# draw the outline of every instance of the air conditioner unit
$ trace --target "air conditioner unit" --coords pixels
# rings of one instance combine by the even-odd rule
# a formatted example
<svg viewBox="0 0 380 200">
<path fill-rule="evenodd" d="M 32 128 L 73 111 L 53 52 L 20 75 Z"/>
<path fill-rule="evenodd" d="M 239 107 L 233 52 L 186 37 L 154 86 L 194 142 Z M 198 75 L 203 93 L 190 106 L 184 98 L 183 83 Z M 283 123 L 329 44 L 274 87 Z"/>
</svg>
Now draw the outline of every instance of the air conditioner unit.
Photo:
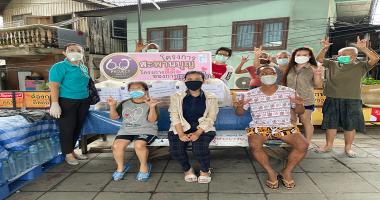
<svg viewBox="0 0 380 200">
<path fill-rule="evenodd" d="M 248 74 L 239 75 L 235 74 L 234 83 L 233 89 L 249 89 L 250 82 L 251 78 Z"/>
</svg>

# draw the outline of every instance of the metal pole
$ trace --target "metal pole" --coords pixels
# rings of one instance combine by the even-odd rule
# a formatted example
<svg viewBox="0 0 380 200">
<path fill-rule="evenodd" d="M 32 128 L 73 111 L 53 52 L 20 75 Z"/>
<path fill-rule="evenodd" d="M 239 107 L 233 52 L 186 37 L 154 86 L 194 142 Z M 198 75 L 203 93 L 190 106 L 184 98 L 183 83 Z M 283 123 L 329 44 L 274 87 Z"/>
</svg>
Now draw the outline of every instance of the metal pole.
<svg viewBox="0 0 380 200">
<path fill-rule="evenodd" d="M 142 37 L 142 31 L 141 24 L 143 23 L 141 23 L 142 7 L 141 0 L 138 0 L 138 38 L 139 42 L 143 42 Z"/>
</svg>

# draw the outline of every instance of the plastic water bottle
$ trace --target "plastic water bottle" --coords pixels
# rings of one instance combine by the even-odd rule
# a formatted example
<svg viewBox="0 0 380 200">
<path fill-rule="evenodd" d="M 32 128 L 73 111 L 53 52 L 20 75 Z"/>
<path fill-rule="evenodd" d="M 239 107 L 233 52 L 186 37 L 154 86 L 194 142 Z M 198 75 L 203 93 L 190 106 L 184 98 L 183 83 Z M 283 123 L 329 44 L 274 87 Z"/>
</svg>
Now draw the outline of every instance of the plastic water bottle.
<svg viewBox="0 0 380 200">
<path fill-rule="evenodd" d="M 6 180 L 4 175 L 3 174 L 3 166 L 1 165 L 3 165 L 1 161 L 0 163 L 0 185 L 2 185 Z"/>
<path fill-rule="evenodd" d="M 57 155 L 61 154 L 62 153 L 61 150 L 60 141 L 59 136 L 55 136 L 54 138 L 56 147 L 57 149 Z"/>
<path fill-rule="evenodd" d="M 12 156 L 11 155 L 8 159 L 9 168 L 10 174 L 10 178 L 12 178 L 16 176 L 18 174 L 16 170 L 15 162 Z"/>
<path fill-rule="evenodd" d="M 26 168 L 27 169 L 31 168 L 33 166 L 32 163 L 31 158 L 31 154 L 29 153 L 29 149 L 23 151 L 24 157 Z"/>
<path fill-rule="evenodd" d="M 22 150 L 24 151 L 20 152 L 21 161 L 20 162 L 20 166 L 21 164 L 20 168 L 22 172 L 28 169 L 28 155 L 27 150 Z"/>
<path fill-rule="evenodd" d="M 7 160 L 2 160 L 1 163 L 2 166 L 1 167 L 0 178 L 2 179 L 2 183 L 4 183 L 8 181 L 11 177 L 10 171 L 9 164 Z"/>
<path fill-rule="evenodd" d="M 51 143 L 50 143 L 49 139 L 44 139 L 43 142 L 44 145 L 46 150 L 47 161 L 51 159 L 52 159 L 53 155 L 54 157 L 54 152 L 53 152 Z"/>
<path fill-rule="evenodd" d="M 41 164 L 45 162 L 46 156 L 46 150 L 44 144 L 43 145 L 42 141 L 38 141 L 37 143 L 39 156 L 39 164 Z"/>
<path fill-rule="evenodd" d="M 31 145 L 29 148 L 29 152 L 31 159 L 31 165 L 34 166 L 39 165 L 40 163 L 39 154 L 39 150 L 37 145 L 35 144 Z"/>
<path fill-rule="evenodd" d="M 24 171 L 24 167 L 25 168 L 22 156 L 22 152 L 18 151 L 16 152 L 14 152 L 11 156 L 12 159 L 13 157 L 15 168 L 16 174 L 19 174 Z"/>
<path fill-rule="evenodd" d="M 52 136 L 50 139 L 49 137 L 49 142 L 51 146 L 52 152 L 52 156 L 54 157 L 58 155 L 58 151 L 56 142 L 54 138 Z"/>
</svg>

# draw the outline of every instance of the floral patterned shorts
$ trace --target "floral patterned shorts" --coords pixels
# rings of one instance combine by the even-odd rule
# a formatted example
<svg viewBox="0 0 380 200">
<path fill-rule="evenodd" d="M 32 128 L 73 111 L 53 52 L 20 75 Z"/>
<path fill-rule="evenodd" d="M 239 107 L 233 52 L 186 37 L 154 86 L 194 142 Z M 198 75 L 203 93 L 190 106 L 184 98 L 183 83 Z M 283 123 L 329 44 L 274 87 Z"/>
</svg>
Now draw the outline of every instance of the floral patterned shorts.
<svg viewBox="0 0 380 200">
<path fill-rule="evenodd" d="M 250 136 L 254 134 L 259 135 L 260 135 L 269 139 L 270 140 L 281 140 L 282 137 L 293 134 L 300 133 L 301 133 L 298 127 L 276 128 L 278 127 L 257 127 L 253 128 L 247 128 L 246 131 L 248 136 Z"/>
</svg>

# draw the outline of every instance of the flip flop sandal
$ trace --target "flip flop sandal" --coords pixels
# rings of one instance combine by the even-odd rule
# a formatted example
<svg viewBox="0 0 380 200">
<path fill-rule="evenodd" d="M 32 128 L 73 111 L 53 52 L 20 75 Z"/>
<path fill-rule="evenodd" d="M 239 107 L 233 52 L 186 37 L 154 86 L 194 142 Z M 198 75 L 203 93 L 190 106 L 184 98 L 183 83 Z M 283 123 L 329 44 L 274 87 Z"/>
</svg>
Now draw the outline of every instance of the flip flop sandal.
<svg viewBox="0 0 380 200">
<path fill-rule="evenodd" d="M 187 175 L 186 174 L 184 178 L 185 182 L 191 183 L 199 181 L 198 180 L 197 176 L 194 174 L 194 171 L 191 167 L 190 171 L 191 169 L 191 173 Z"/>
<path fill-rule="evenodd" d="M 151 163 L 146 164 L 148 165 L 148 172 L 144 173 L 146 172 L 138 172 L 137 177 L 136 175 L 136 180 L 139 181 L 143 182 L 147 182 L 151 175 L 152 165 Z"/>
<path fill-rule="evenodd" d="M 295 188 L 296 185 L 294 180 L 289 181 L 285 180 L 283 176 L 281 175 L 279 175 L 278 178 L 286 189 L 290 190 L 294 188 Z"/>
<path fill-rule="evenodd" d="M 123 179 L 125 174 L 129 169 L 130 168 L 128 164 L 125 164 L 124 171 L 122 172 L 115 171 L 112 176 L 113 180 L 115 181 L 119 181 Z"/>
<path fill-rule="evenodd" d="M 279 181 L 277 180 L 273 182 L 269 180 L 266 181 L 266 186 L 271 189 L 278 189 L 279 187 Z"/>
</svg>

